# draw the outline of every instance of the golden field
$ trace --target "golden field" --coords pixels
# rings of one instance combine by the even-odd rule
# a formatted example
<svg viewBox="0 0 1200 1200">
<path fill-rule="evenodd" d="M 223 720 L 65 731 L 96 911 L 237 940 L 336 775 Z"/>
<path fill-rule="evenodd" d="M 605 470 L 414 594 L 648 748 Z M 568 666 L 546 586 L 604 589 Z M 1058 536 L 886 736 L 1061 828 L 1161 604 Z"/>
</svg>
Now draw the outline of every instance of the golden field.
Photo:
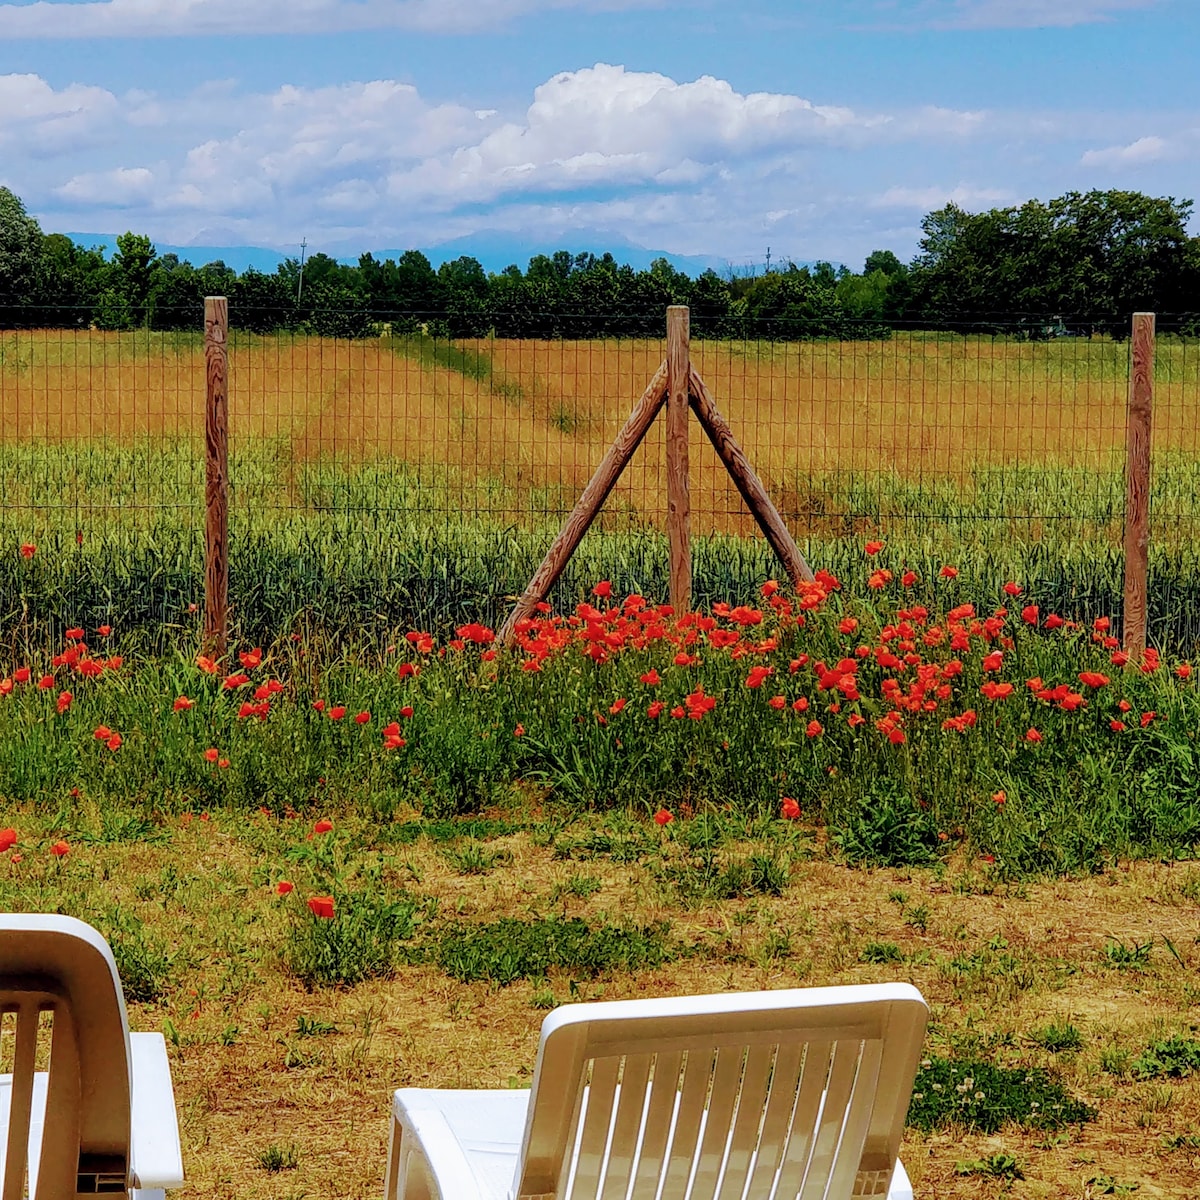
<svg viewBox="0 0 1200 1200">
<path fill-rule="evenodd" d="M 692 359 L 784 513 L 805 513 L 812 476 L 893 474 L 915 482 L 955 481 L 982 465 L 1118 470 L 1124 455 L 1128 346 L 1106 340 L 1069 339 L 1044 344 L 902 333 L 888 341 L 849 343 L 693 342 Z M 230 433 L 233 450 L 269 442 L 289 466 L 317 460 L 357 465 L 383 460 L 451 472 L 462 480 L 502 482 L 511 509 L 569 507 L 664 355 L 658 341 L 435 341 L 423 336 L 352 342 L 303 337 L 263 338 L 234 334 L 230 352 Z M 204 419 L 203 347 L 195 335 L 83 331 L 23 331 L 0 336 L 0 446 L 47 442 L 194 444 L 200 454 Z M 1200 349 L 1164 339 L 1159 347 L 1154 446 L 1159 455 L 1194 457 L 1200 392 Z M 697 427 L 692 432 L 692 493 L 698 533 L 710 526 L 742 533 L 739 500 Z M 615 491 L 609 505 L 652 520 L 664 509 L 663 429 L 659 421 Z"/>
</svg>

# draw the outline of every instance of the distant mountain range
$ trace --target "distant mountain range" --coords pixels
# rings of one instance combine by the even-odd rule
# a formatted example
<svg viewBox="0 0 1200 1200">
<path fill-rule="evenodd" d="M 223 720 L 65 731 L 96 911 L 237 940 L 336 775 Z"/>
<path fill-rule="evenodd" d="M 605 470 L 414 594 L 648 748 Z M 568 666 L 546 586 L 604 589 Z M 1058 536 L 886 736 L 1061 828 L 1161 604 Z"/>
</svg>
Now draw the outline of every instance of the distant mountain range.
<svg viewBox="0 0 1200 1200">
<path fill-rule="evenodd" d="M 639 270 L 647 269 L 655 259 L 666 258 L 676 269 L 695 278 L 710 268 L 722 275 L 749 273 L 763 264 L 737 263 L 717 256 L 683 255 L 647 249 L 616 235 L 602 231 L 583 230 L 544 242 L 503 233 L 477 233 L 421 248 L 435 267 L 463 256 L 475 257 L 488 272 L 499 272 L 512 263 L 525 270 L 531 257 L 566 249 L 572 253 L 590 252 L 600 255 L 610 251 L 618 261 Z M 198 267 L 218 260 L 240 273 L 250 268 L 272 274 L 287 257 L 299 257 L 299 246 L 285 253 L 275 249 L 254 246 L 176 245 L 154 242 L 159 255 L 174 254 Z M 116 234 L 70 232 L 65 235 L 83 247 L 103 249 L 107 257 L 116 251 Z M 351 248 L 343 244 L 327 247 L 311 245 L 308 252 L 325 251 L 346 264 L 356 264 L 360 253 L 347 253 Z M 405 249 L 370 249 L 377 260 L 398 259 Z M 810 260 L 796 265 L 815 265 Z"/>
</svg>

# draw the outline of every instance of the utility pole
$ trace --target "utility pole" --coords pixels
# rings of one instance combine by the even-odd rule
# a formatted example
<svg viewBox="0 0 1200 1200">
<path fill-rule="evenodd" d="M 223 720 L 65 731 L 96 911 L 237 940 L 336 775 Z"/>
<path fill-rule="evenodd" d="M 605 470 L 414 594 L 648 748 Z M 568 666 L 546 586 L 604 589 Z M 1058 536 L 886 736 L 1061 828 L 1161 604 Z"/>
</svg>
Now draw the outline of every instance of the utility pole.
<svg viewBox="0 0 1200 1200">
<path fill-rule="evenodd" d="M 769 275 L 771 268 L 771 250 L 768 245 L 766 253 L 766 259 L 765 274 Z"/>
<path fill-rule="evenodd" d="M 300 271 L 298 281 L 297 298 L 296 302 L 298 307 L 301 300 L 305 259 L 305 254 L 307 243 L 306 237 L 302 240 L 301 247 Z"/>
</svg>

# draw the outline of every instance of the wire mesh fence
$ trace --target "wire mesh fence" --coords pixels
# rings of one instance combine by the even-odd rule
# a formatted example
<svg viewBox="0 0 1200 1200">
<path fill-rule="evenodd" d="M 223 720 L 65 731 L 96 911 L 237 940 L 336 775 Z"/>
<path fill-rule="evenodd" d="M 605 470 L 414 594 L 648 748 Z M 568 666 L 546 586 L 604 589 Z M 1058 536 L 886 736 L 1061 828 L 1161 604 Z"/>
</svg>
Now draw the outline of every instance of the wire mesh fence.
<svg viewBox="0 0 1200 1200">
<path fill-rule="evenodd" d="M 312 625 L 337 638 L 388 637 L 398 626 L 439 629 L 471 619 L 496 623 L 526 582 L 665 353 L 664 336 L 575 337 L 559 316 L 551 338 L 532 314 L 500 322 L 487 337 L 453 338 L 417 313 L 343 338 L 295 330 L 247 333 L 233 311 L 229 350 L 231 616 L 236 632 L 259 641 Z M 809 561 L 839 574 L 862 572 L 864 539 L 885 540 L 887 562 L 932 581 L 942 563 L 958 565 L 962 589 L 994 604 L 1000 582 L 1019 578 L 1038 602 L 1073 615 L 1120 614 L 1129 343 L 1106 336 L 1069 336 L 1063 323 L 942 330 L 841 326 L 836 339 L 801 321 L 760 322 L 743 336 L 708 338 L 694 321 L 691 357 Z M 196 627 L 204 583 L 204 342 L 199 320 L 194 333 L 25 328 L 0 334 L 0 628 L 27 639 L 76 621 L 109 622 L 158 642 Z M 1176 333 L 1180 322 L 1160 316 L 1155 369 L 1149 635 L 1158 645 L 1190 648 L 1200 636 L 1200 598 L 1195 559 L 1200 473 L 1200 344 Z M 657 598 L 667 594 L 665 426 L 655 423 L 558 586 L 557 601 L 570 605 L 598 579 Z M 696 602 L 739 601 L 777 569 L 730 479 L 693 421 L 689 456 Z"/>
</svg>

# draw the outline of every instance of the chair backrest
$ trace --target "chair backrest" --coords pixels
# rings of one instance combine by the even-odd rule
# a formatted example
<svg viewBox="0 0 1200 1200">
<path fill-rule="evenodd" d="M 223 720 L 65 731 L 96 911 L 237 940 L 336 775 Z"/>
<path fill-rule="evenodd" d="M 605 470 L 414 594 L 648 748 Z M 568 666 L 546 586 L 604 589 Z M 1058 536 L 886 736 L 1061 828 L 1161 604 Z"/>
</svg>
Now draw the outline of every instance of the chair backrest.
<svg viewBox="0 0 1200 1200">
<path fill-rule="evenodd" d="M 830 1200 L 886 1195 L 896 1160 L 928 1015 L 921 993 L 905 983 L 594 1003 L 561 1007 L 544 1020 L 514 1195 L 522 1200 L 541 1197 L 569 1200 Z"/>
<path fill-rule="evenodd" d="M 15 1038 L 0 1200 L 23 1200 L 27 1176 L 29 1135 L 39 1037 L 50 1040 L 44 1129 L 37 1178 L 36 1200 L 72 1200 L 80 1194 L 129 1192 L 130 1106 L 130 1046 L 126 1010 L 115 962 L 105 939 L 86 923 L 63 915 L 1 914 L 0 919 L 0 1012 L 6 1019 L 5 1032 L 15 1013 Z"/>
</svg>

